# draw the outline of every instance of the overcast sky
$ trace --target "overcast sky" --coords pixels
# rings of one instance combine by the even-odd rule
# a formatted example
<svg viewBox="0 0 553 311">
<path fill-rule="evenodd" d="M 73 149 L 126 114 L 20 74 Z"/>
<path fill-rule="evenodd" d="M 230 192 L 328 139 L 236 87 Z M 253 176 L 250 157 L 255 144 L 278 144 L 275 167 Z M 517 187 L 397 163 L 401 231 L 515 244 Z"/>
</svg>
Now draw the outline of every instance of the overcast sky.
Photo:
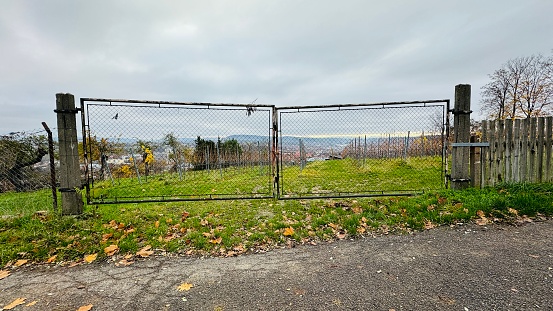
<svg viewBox="0 0 553 311">
<path fill-rule="evenodd" d="M 553 1 L 549 0 L 446 0 L 354 0 L 331 1 L 324 0 L 224 1 L 84 1 L 2 0 L 0 14 L 0 134 L 40 129 L 42 120 L 55 129 L 55 93 L 66 92 L 81 97 L 207 102 L 248 103 L 257 98 L 257 103 L 285 106 L 438 99 L 453 99 L 455 84 L 466 83 L 472 85 L 473 110 L 479 111 L 480 89 L 488 80 L 488 75 L 509 59 L 539 53 L 550 56 L 553 48 Z"/>
</svg>

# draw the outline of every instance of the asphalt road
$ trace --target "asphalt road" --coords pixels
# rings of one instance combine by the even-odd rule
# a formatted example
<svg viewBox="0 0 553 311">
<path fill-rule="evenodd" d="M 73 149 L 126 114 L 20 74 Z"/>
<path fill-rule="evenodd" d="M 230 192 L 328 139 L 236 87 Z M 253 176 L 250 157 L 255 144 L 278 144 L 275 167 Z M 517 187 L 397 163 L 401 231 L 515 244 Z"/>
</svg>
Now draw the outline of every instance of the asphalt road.
<svg viewBox="0 0 553 311">
<path fill-rule="evenodd" d="M 128 266 L 120 266 L 107 262 L 70 267 L 50 266 L 33 266 L 19 269 L 0 281 L 0 308 L 19 298 L 26 298 L 25 303 L 11 310 L 76 310 L 81 306 L 93 304 L 92 310 L 386 310 L 553 310 L 553 220 L 525 224 L 519 227 L 505 225 L 484 227 L 469 225 L 440 228 L 412 235 L 376 237 L 275 250 L 267 253 L 246 255 L 230 258 L 212 258 L 154 257 L 138 261 Z M 179 291 L 178 286 L 185 283 L 194 285 L 187 291 Z"/>
</svg>

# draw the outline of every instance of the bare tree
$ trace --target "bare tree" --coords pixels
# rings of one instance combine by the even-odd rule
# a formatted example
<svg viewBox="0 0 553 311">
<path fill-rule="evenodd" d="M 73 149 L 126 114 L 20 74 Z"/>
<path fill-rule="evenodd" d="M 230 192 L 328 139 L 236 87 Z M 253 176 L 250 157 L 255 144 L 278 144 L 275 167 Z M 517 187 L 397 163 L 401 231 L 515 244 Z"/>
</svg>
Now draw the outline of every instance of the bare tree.
<svg viewBox="0 0 553 311">
<path fill-rule="evenodd" d="M 524 57 L 509 60 L 499 69 L 489 76 L 491 81 L 482 87 L 482 111 L 489 117 L 495 119 L 499 119 L 540 116 L 549 114 L 552 110 L 551 103 L 553 96 L 552 69 L 553 57 L 546 58 L 541 55 Z"/>
<path fill-rule="evenodd" d="M 521 76 L 520 87 L 520 96 L 518 106 L 523 114 L 527 117 L 546 115 L 549 112 L 553 97 L 553 86 L 551 80 L 551 58 L 547 59 L 541 55 L 529 57 L 527 65 Z"/>
<path fill-rule="evenodd" d="M 506 110 L 510 110 L 508 106 L 510 85 L 509 80 L 509 73 L 505 68 L 501 68 L 489 76 L 492 81 L 482 87 L 482 110 L 490 117 L 497 119 L 504 119 L 508 116 Z"/>
</svg>

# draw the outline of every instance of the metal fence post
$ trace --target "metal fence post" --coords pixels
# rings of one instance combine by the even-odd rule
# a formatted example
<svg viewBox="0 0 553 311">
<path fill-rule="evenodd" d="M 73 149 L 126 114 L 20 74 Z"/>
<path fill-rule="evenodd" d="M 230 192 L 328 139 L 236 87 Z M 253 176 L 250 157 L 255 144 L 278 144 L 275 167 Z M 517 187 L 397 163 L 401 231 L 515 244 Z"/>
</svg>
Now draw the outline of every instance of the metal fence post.
<svg viewBox="0 0 553 311">
<path fill-rule="evenodd" d="M 62 215 L 75 215 L 82 214 L 83 210 L 83 203 L 82 194 L 78 191 L 81 187 L 78 147 L 76 124 L 76 114 L 79 110 L 75 106 L 74 96 L 71 94 L 58 93 L 56 96 L 56 108 L 59 146 L 60 168 L 60 186 L 59 191 L 61 192 L 62 204 Z"/>
<path fill-rule="evenodd" d="M 470 108 L 471 86 L 467 84 L 461 84 L 455 86 L 455 100 L 453 112 L 454 116 L 454 143 L 470 143 L 470 116 L 471 112 Z M 452 160 L 451 185 L 452 189 L 463 189 L 469 187 L 470 183 L 469 161 L 470 157 L 470 147 L 460 147 L 453 148 L 452 154 Z"/>
</svg>

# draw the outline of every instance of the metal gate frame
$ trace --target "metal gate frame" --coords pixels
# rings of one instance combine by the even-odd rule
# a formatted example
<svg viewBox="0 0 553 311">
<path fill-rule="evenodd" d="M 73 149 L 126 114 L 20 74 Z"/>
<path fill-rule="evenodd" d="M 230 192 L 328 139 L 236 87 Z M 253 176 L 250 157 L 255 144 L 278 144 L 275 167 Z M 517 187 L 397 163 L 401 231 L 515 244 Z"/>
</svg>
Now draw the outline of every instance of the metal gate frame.
<svg viewBox="0 0 553 311">
<path fill-rule="evenodd" d="M 295 199 L 347 198 L 354 197 L 406 196 L 418 194 L 413 192 L 405 193 L 388 193 L 379 190 L 363 193 L 327 195 L 303 196 L 299 197 L 295 196 L 289 197 L 283 196 L 281 180 L 283 165 L 283 154 L 280 138 L 281 130 L 280 114 L 285 111 L 315 109 L 331 109 L 336 110 L 360 108 L 364 107 L 383 108 L 402 105 L 415 107 L 440 104 L 444 105 L 442 131 L 442 178 L 444 182 L 444 188 L 447 187 L 448 166 L 447 162 L 448 144 L 450 128 L 449 118 L 450 112 L 450 99 L 417 101 L 370 103 L 326 105 L 296 106 L 290 106 L 278 107 L 274 105 L 250 104 L 208 103 L 159 101 L 114 99 L 90 98 L 80 98 L 80 105 L 82 132 L 82 139 L 85 165 L 84 169 L 86 196 L 87 204 L 135 203 L 156 202 L 188 201 L 223 200 L 252 199 L 276 199 L 280 200 Z M 89 158 L 91 151 L 87 145 L 87 134 L 90 135 L 89 117 L 85 102 L 101 102 L 113 104 L 130 104 L 151 105 L 161 107 L 165 105 L 176 106 L 222 107 L 233 108 L 242 108 L 248 111 L 254 111 L 257 107 L 271 110 L 270 131 L 271 151 L 271 167 L 270 167 L 272 183 L 271 195 L 251 197 L 230 196 L 226 197 L 189 197 L 150 199 L 141 200 L 137 199 L 109 201 L 97 200 L 91 197 L 91 187 L 94 183 L 92 162 Z"/>
<path fill-rule="evenodd" d="M 278 157 L 276 145 L 278 140 L 274 136 L 276 133 L 275 124 L 272 120 L 275 113 L 275 105 L 251 104 L 215 103 L 182 102 L 117 99 L 91 98 L 80 98 L 80 107 L 81 117 L 84 164 L 84 169 L 86 196 L 87 204 L 135 203 L 189 201 L 224 200 L 251 199 L 270 199 L 278 197 L 277 190 L 275 183 L 277 170 L 274 165 L 278 164 L 277 157 Z M 148 105 L 148 107 L 156 107 L 160 108 L 171 107 L 203 107 L 207 109 L 222 107 L 228 109 L 244 109 L 248 114 L 253 112 L 259 108 L 263 108 L 269 111 L 270 115 L 269 125 L 271 148 L 271 182 L 271 189 L 267 195 L 246 196 L 234 195 L 211 195 L 207 194 L 199 195 L 180 195 L 176 198 L 167 196 L 154 199 L 126 198 L 111 200 L 98 200 L 91 195 L 91 189 L 94 185 L 93 167 L 93 163 L 90 158 L 91 154 L 91 146 L 87 146 L 87 141 L 90 137 L 91 133 L 90 128 L 90 120 L 86 102 L 96 102 L 109 103 L 109 106 L 114 105 Z"/>
<path fill-rule="evenodd" d="M 443 181 L 444 188 L 447 188 L 449 180 L 447 155 L 448 153 L 448 146 L 450 131 L 450 99 L 443 99 L 441 100 L 411 101 L 401 102 L 366 103 L 350 104 L 320 105 L 298 106 L 276 107 L 276 114 L 274 118 L 274 122 L 279 124 L 273 127 L 278 129 L 277 137 L 281 136 L 282 132 L 281 119 L 280 114 L 287 111 L 316 110 L 320 111 L 349 109 L 362 108 L 383 108 L 403 106 L 406 107 L 427 107 L 427 105 L 439 106 L 443 106 L 441 134 L 442 148 L 442 167 L 441 178 Z M 281 141 L 277 141 L 280 155 L 277 166 L 277 173 L 275 177 L 275 186 L 278 189 L 276 198 L 280 200 L 311 199 L 344 198 L 367 197 L 400 196 L 411 196 L 422 193 L 421 191 L 401 192 L 387 192 L 380 190 L 369 190 L 363 193 L 340 193 L 328 195 L 323 195 L 283 196 L 284 189 L 282 181 L 283 157 L 283 153 Z"/>
</svg>

